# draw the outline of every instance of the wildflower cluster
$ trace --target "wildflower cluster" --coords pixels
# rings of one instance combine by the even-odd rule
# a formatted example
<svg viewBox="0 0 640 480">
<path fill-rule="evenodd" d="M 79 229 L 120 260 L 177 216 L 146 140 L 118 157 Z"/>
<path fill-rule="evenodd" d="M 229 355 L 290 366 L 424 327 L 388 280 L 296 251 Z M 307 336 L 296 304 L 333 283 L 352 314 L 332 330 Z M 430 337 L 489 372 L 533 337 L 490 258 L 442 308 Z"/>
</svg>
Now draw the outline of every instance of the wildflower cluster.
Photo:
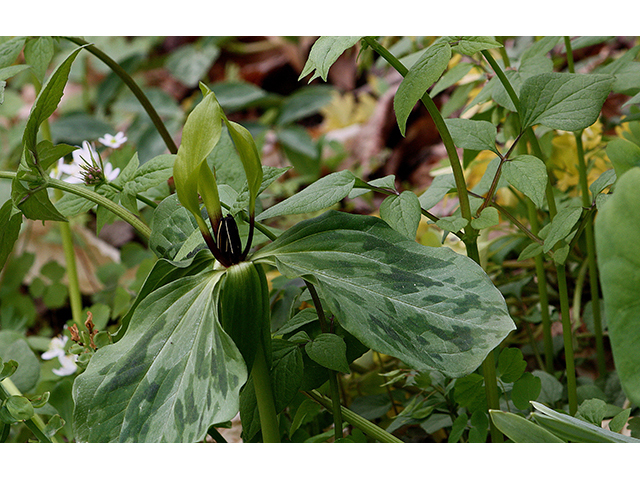
<svg viewBox="0 0 640 480">
<path fill-rule="evenodd" d="M 99 154 L 88 141 L 83 141 L 81 147 L 72 152 L 72 163 L 66 163 L 64 158 L 59 159 L 57 164 L 52 171 L 50 175 L 54 178 L 61 179 L 69 183 L 83 183 L 87 185 L 97 185 L 115 180 L 120 172 L 119 168 L 114 168 L 110 162 L 104 162 Z M 107 147 L 116 148 L 120 147 L 127 139 L 123 132 L 119 132 L 114 136 L 107 134 L 103 137 L 99 138 L 99 142 Z"/>
</svg>

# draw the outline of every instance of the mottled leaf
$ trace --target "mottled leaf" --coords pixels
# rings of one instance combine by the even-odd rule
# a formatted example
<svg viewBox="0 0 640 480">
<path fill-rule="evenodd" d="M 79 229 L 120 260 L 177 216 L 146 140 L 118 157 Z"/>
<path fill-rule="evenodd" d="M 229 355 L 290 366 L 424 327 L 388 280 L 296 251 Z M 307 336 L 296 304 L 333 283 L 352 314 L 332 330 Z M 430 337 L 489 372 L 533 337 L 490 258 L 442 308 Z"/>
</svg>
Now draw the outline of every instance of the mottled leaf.
<svg viewBox="0 0 640 480">
<path fill-rule="evenodd" d="M 514 327 L 503 298 L 478 264 L 446 248 L 430 248 L 409 240 L 393 230 L 382 219 L 330 211 L 319 217 L 301 222 L 283 234 L 274 242 L 256 253 L 252 259 L 273 264 L 288 277 L 304 276 L 317 285 L 330 310 L 343 327 L 369 348 L 397 357 L 418 370 L 435 369 L 453 377 L 463 376 L 474 370 L 486 356 Z"/>
<path fill-rule="evenodd" d="M 154 291 L 140 303 L 122 340 L 112 345 L 101 348 L 93 356 L 86 370 L 75 381 L 73 391 L 75 404 L 74 427 L 78 442 L 192 442 L 201 441 L 210 425 L 230 420 L 237 413 L 239 404 L 239 389 L 246 381 L 247 373 L 239 351 L 218 323 L 215 287 L 222 276 L 221 272 L 206 271 L 194 276 L 180 279 Z"/>
</svg>

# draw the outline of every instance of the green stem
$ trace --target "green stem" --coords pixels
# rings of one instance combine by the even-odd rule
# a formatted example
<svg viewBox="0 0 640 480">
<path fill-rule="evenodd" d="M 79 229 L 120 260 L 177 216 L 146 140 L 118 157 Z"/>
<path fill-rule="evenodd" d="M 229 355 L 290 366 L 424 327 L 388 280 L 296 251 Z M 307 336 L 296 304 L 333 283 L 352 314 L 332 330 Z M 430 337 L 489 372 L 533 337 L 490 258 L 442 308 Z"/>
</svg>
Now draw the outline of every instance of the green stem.
<svg viewBox="0 0 640 480">
<path fill-rule="evenodd" d="M 404 443 L 396 437 L 376 425 L 365 419 L 343 406 L 341 406 L 341 412 L 347 422 L 351 425 L 361 430 L 371 438 L 383 443 Z M 333 402 L 328 398 L 315 391 L 306 391 L 305 394 L 328 410 L 332 410 L 333 406 Z"/>
<path fill-rule="evenodd" d="M 575 367 L 573 347 L 573 340 L 568 291 L 566 278 L 565 265 L 556 264 L 558 284 L 558 290 L 560 301 L 562 325 L 563 327 L 563 337 L 565 356 L 569 410 L 571 415 L 575 415 L 577 411 L 577 389 Z"/>
<path fill-rule="evenodd" d="M 342 415 L 340 407 L 341 403 L 340 398 L 340 393 L 338 384 L 337 371 L 329 370 L 330 391 L 332 403 L 332 410 L 334 419 L 335 439 L 343 438 L 342 431 Z M 326 320 L 321 302 L 314 285 L 305 279 L 304 281 L 311 296 L 317 313 L 321 329 L 323 333 L 330 333 L 331 328 Z"/>
<path fill-rule="evenodd" d="M 170 153 L 176 154 L 178 149 L 156 110 L 144 93 L 129 74 L 114 60 L 101 50 L 94 45 L 88 45 L 86 41 L 79 37 L 62 37 L 76 44 L 82 46 L 87 45 L 85 49 L 101 60 L 103 62 L 122 79 L 136 97 L 149 116 L 154 125 L 165 143 Z"/>
<path fill-rule="evenodd" d="M 262 342 L 258 342 L 255 358 L 251 373 L 255 391 L 261 426 L 263 443 L 280 443 L 280 433 L 271 384 L 271 379 L 264 352 L 262 346 Z"/>
<path fill-rule="evenodd" d="M 480 258 L 477 243 L 478 231 L 471 227 L 472 214 L 463 169 L 454 142 L 442 116 L 429 94 L 425 92 L 421 99 L 436 126 L 445 147 L 453 173 L 459 200 L 461 216 L 469 221 L 462 239 L 466 246 L 467 256 L 480 265 Z M 488 407 L 490 409 L 499 409 L 499 396 L 495 374 L 495 360 L 491 352 L 483 362 L 483 370 Z M 404 77 L 408 73 L 408 69 L 393 55 L 372 37 L 364 37 L 365 42 L 375 51 L 379 54 L 395 69 Z M 503 442 L 503 434 L 491 423 L 491 436 L 494 443 Z"/>
<path fill-rule="evenodd" d="M 158 205 L 153 201 L 137 193 L 136 192 L 135 198 L 138 200 L 155 209 Z M 124 188 L 115 184 L 111 182 L 107 182 L 108 185 L 113 188 L 121 192 L 123 192 Z"/>
<path fill-rule="evenodd" d="M 593 217 L 589 217 L 586 222 L 585 229 L 585 236 L 587 248 L 587 259 L 589 271 L 589 276 L 592 312 L 593 314 L 596 345 L 596 349 L 598 372 L 601 377 L 606 374 L 606 361 L 605 357 L 600 306 L 600 298 L 598 284 L 598 275 L 594 236 Z M 587 167 L 582 140 L 582 131 L 574 132 L 576 142 L 579 178 L 583 207 L 590 208 L 591 206 L 590 194 L 588 184 Z M 564 36 L 565 47 L 566 46 L 568 69 L 570 73 L 575 73 L 573 57 L 570 37 Z"/>
<path fill-rule="evenodd" d="M 109 199 L 91 190 L 59 180 L 51 178 L 46 178 L 46 186 L 71 193 L 84 198 L 104 207 L 131 225 L 148 241 L 151 234 L 151 229 L 137 217 L 127 210 Z M 15 172 L 0 171 L 0 178 L 4 178 L 13 180 L 16 176 Z"/>
</svg>

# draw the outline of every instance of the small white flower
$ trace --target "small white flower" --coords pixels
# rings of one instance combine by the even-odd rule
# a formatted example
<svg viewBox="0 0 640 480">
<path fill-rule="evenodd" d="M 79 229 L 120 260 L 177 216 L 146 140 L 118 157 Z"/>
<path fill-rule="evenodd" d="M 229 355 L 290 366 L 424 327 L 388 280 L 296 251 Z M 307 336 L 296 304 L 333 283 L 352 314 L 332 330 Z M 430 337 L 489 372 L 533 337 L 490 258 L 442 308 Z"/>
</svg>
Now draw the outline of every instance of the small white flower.
<svg viewBox="0 0 640 480">
<path fill-rule="evenodd" d="M 59 336 L 52 338 L 49 344 L 49 349 L 41 355 L 41 358 L 45 360 L 49 360 L 57 357 L 66 355 L 64 348 L 69 338 L 65 335 L 59 335 Z"/>
<path fill-rule="evenodd" d="M 68 355 L 64 356 L 57 357 L 62 367 L 58 369 L 52 369 L 52 371 L 55 375 L 62 376 L 67 376 L 72 374 L 76 372 L 77 368 L 75 362 L 77 358 L 77 355 Z"/>
<path fill-rule="evenodd" d="M 127 137 L 125 136 L 123 132 L 119 132 L 114 136 L 105 133 L 104 137 L 98 138 L 99 142 L 108 147 L 114 148 L 118 148 L 127 141 Z"/>
<path fill-rule="evenodd" d="M 84 162 L 88 163 L 92 163 L 93 159 L 98 159 L 98 155 L 96 151 L 90 144 L 88 141 L 82 141 L 82 147 L 77 149 L 72 152 L 73 162 L 81 166 Z"/>
<path fill-rule="evenodd" d="M 51 339 L 49 346 L 49 349 L 41 355 L 41 358 L 45 360 L 50 360 L 58 357 L 58 359 L 62 368 L 56 369 L 52 369 L 53 373 L 59 376 L 65 376 L 73 374 L 77 369 L 75 362 L 77 359 L 77 355 L 70 354 L 66 355 L 64 348 L 68 340 L 67 335 L 60 335 Z"/>
<path fill-rule="evenodd" d="M 111 162 L 107 162 L 104 166 L 104 176 L 107 180 L 108 181 L 112 181 L 116 179 L 120 171 L 120 168 L 113 169 Z"/>
<path fill-rule="evenodd" d="M 62 180 L 66 181 L 65 182 L 74 184 L 79 183 L 83 183 L 82 172 L 82 162 L 76 162 L 75 157 L 73 162 L 69 164 L 64 163 L 63 158 L 58 164 L 58 171 L 61 172 L 57 175 L 65 174 L 68 176 Z"/>
</svg>

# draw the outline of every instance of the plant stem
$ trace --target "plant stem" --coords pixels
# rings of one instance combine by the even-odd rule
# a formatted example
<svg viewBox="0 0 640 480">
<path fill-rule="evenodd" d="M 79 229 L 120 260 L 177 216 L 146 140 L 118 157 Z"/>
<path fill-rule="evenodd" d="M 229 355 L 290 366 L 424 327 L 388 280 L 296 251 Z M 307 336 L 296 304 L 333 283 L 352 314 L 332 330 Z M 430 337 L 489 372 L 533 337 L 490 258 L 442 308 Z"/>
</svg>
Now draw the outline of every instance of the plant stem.
<svg viewBox="0 0 640 480">
<path fill-rule="evenodd" d="M 572 415 L 577 411 L 577 403 L 576 378 L 570 317 L 569 301 L 565 267 L 564 265 L 555 262 L 557 274 L 563 332 L 567 378 L 567 383 L 570 411 Z M 519 115 L 519 100 L 514 90 L 503 71 L 487 51 L 482 51 L 483 54 L 494 70 L 499 78 L 512 101 Z M 526 131 L 527 138 L 535 155 L 543 161 L 549 171 L 549 168 L 534 132 L 530 126 Z M 557 213 L 557 209 L 550 180 L 548 180 L 546 187 L 546 194 L 550 217 L 552 220 Z"/>
<path fill-rule="evenodd" d="M 347 422 L 353 426 L 361 430 L 370 437 L 383 443 L 404 443 L 399 439 L 376 425 L 365 419 L 343 406 L 341 406 L 341 412 Z M 308 391 L 303 393 L 321 405 L 328 410 L 332 410 L 333 406 L 333 402 L 328 398 L 315 391 Z"/>
<path fill-rule="evenodd" d="M 454 142 L 441 114 L 427 91 L 421 99 L 436 126 L 445 147 L 448 156 L 457 190 L 461 215 L 469 222 L 464 230 L 464 234 L 461 238 L 465 244 L 467 252 L 467 256 L 480 265 L 480 257 L 477 244 L 478 231 L 471 227 L 472 214 L 463 169 Z M 488 409 L 499 409 L 499 396 L 495 374 L 495 360 L 492 352 L 485 359 L 482 365 L 485 381 L 485 388 L 487 392 Z M 364 37 L 365 42 L 375 51 L 379 54 L 395 69 L 404 77 L 408 73 L 408 69 L 391 53 L 372 37 Z M 490 420 L 492 442 L 498 443 L 503 441 L 503 435 Z"/>
<path fill-rule="evenodd" d="M 263 348 L 262 342 L 258 342 L 255 358 L 251 373 L 255 391 L 261 426 L 263 443 L 280 443 L 280 434 L 271 385 L 271 379 L 267 365 Z"/>
<path fill-rule="evenodd" d="M 153 201 L 137 193 L 136 193 L 135 197 L 136 199 L 141 201 L 147 205 L 155 209 L 158 205 Z M 115 184 L 111 182 L 107 182 L 109 186 L 121 192 L 123 192 L 124 188 Z"/>
<path fill-rule="evenodd" d="M 48 187 L 54 188 L 74 194 L 84 198 L 104 207 L 130 224 L 148 241 L 151 234 L 151 229 L 137 217 L 127 210 L 109 199 L 91 190 L 53 178 L 46 179 Z M 0 178 L 13 179 L 17 176 L 15 172 L 0 171 Z"/>
<path fill-rule="evenodd" d="M 176 154 L 178 149 L 156 110 L 144 93 L 129 74 L 114 60 L 101 50 L 94 45 L 87 45 L 87 43 L 83 38 L 77 37 L 62 37 L 76 44 L 82 46 L 86 45 L 85 49 L 101 60 L 103 62 L 122 79 L 136 97 L 149 116 L 155 127 L 165 143 L 170 153 Z"/>
<path fill-rule="evenodd" d="M 606 362 L 604 349 L 600 304 L 600 297 L 598 285 L 598 276 L 594 234 L 593 217 L 591 216 L 586 220 L 585 231 L 585 235 L 587 250 L 587 259 L 589 271 L 589 276 L 592 312 L 593 314 L 598 372 L 601 377 L 606 374 Z M 582 131 L 574 132 L 576 142 L 579 178 L 583 207 L 590 208 L 591 206 L 590 194 L 588 184 L 587 167 L 582 140 Z M 566 46 L 568 69 L 570 73 L 575 73 L 570 37 L 564 36 L 565 47 Z"/>
<path fill-rule="evenodd" d="M 334 419 L 335 439 L 343 438 L 342 431 L 342 415 L 340 407 L 341 403 L 337 375 L 337 371 L 329 370 L 330 391 L 332 403 L 332 410 Z M 321 302 L 314 285 L 308 281 L 304 280 L 311 296 L 317 313 L 321 329 L 323 333 L 330 333 L 331 329 L 326 320 Z"/>
</svg>

